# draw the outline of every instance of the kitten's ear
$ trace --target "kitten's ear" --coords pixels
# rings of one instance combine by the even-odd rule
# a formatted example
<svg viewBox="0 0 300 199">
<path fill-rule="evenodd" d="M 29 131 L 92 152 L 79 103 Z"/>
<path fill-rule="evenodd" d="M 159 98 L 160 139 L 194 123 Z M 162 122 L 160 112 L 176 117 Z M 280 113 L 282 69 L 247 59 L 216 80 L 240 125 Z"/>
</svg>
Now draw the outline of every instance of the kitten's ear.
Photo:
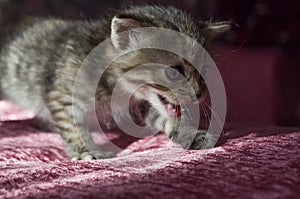
<svg viewBox="0 0 300 199">
<path fill-rule="evenodd" d="M 131 30 L 138 28 L 146 27 L 143 23 L 137 20 L 130 18 L 120 18 L 116 16 L 114 17 L 113 18 L 111 24 L 111 39 L 113 46 L 119 49 L 126 49 L 130 44 L 132 38 L 136 32 Z"/>
<path fill-rule="evenodd" d="M 204 29 L 205 33 L 211 38 L 213 39 L 218 37 L 222 35 L 226 32 L 230 30 L 233 24 L 233 22 L 229 21 L 220 21 L 222 22 L 217 22 L 211 23 L 213 22 L 208 22 L 205 28 Z"/>
</svg>

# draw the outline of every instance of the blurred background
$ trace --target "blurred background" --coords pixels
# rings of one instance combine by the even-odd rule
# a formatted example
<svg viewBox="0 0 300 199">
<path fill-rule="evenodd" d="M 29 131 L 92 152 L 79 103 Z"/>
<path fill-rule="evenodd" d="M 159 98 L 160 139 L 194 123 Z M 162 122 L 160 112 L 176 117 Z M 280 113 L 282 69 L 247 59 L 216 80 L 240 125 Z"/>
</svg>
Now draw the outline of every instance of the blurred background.
<svg viewBox="0 0 300 199">
<path fill-rule="evenodd" d="M 129 5 L 149 4 L 172 5 L 184 10 L 199 20 L 233 20 L 237 25 L 214 44 L 212 54 L 218 66 L 224 80 L 227 94 L 228 111 L 227 118 L 229 122 L 250 124 L 286 126 L 300 126 L 300 5 L 300 1 L 296 0 L 189 0 L 182 1 L 178 0 L 112 0 L 108 1 L 100 0 L 66 0 L 62 1 L 54 0 L 14 0 L 17 4 L 18 10 L 24 14 L 38 16 L 56 16 L 76 19 L 83 18 L 96 18 L 108 13 L 113 9 L 123 8 Z"/>
</svg>

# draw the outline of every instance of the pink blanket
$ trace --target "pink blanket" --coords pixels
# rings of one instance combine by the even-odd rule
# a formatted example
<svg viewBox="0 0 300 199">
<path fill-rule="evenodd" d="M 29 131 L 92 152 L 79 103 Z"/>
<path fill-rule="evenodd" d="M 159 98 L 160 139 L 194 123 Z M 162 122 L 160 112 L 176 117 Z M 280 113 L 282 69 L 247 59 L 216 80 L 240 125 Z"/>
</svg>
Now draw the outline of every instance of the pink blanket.
<svg viewBox="0 0 300 199">
<path fill-rule="evenodd" d="M 300 129 L 282 128 L 234 128 L 226 132 L 218 147 L 212 149 L 199 151 L 191 150 L 185 151 L 174 145 L 170 144 L 168 139 L 163 134 L 138 140 L 117 133 L 108 135 L 115 143 L 124 148 L 115 158 L 103 160 L 69 162 L 63 149 L 61 137 L 57 134 L 42 132 L 34 128 L 30 119 L 32 115 L 17 108 L 13 105 L 0 100 L 0 198 L 141 198 L 300 198 Z M 96 137 L 96 141 L 100 143 L 101 139 Z"/>
</svg>

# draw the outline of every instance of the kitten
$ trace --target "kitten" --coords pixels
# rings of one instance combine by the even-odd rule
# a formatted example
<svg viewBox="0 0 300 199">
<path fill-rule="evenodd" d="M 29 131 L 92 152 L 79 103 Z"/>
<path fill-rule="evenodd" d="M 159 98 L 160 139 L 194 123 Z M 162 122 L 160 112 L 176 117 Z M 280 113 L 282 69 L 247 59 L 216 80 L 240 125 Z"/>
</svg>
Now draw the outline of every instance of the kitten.
<svg viewBox="0 0 300 199">
<path fill-rule="evenodd" d="M 213 23 L 209 22 L 196 22 L 188 15 L 182 11 L 172 7 L 144 6 L 138 6 L 118 11 L 113 17 L 91 21 L 50 18 L 40 18 L 27 20 L 26 23 L 20 22 L 17 29 L 11 29 L 13 36 L 8 37 L 1 48 L 0 61 L 0 91 L 1 96 L 37 113 L 36 117 L 39 125 L 43 127 L 47 126 L 51 129 L 60 133 L 64 141 L 66 150 L 71 160 L 85 160 L 111 157 L 112 153 L 104 151 L 90 151 L 91 139 L 83 125 L 84 112 L 89 109 L 81 98 L 75 99 L 72 107 L 72 96 L 74 81 L 78 70 L 86 56 L 100 43 L 107 38 L 111 39 L 110 49 L 121 49 L 131 45 L 131 39 L 123 40 L 117 35 L 121 32 L 143 27 L 160 27 L 175 30 L 185 34 L 194 39 L 207 49 L 213 36 L 229 30 L 230 25 L 226 22 Z M 181 109 L 173 93 L 164 87 L 155 84 L 147 83 L 147 80 L 155 80 L 158 76 L 162 76 L 161 71 L 147 68 L 130 77 L 125 84 L 128 90 L 135 81 L 147 85 L 139 89 L 135 94 L 132 105 L 135 110 L 133 114 L 138 115 L 144 123 L 164 132 L 174 141 L 187 148 L 185 137 L 193 127 L 190 121 L 182 116 Z M 185 60 L 174 54 L 160 50 L 143 49 L 124 55 L 109 66 L 99 82 L 95 96 L 97 109 L 101 110 L 105 106 L 109 106 L 113 89 L 118 81 L 128 70 L 140 65 L 158 60 L 162 63 L 171 66 L 187 78 L 199 99 L 206 93 L 205 83 L 195 70 Z M 197 135 L 192 141 L 190 148 L 200 149 L 203 144 L 206 132 L 199 130 Z M 178 75 L 171 70 L 166 68 L 163 76 L 165 81 L 177 82 Z M 150 96 L 144 94 L 150 90 L 156 90 Z M 79 116 L 75 119 L 72 110 L 75 109 Z M 178 129 L 180 120 L 184 125 L 184 129 Z M 108 49 L 103 56 L 110 56 Z M 181 90 L 185 96 L 190 96 L 187 92 Z M 75 125 L 73 119 L 81 121 Z M 90 89 L 87 83 L 86 90 Z"/>
</svg>

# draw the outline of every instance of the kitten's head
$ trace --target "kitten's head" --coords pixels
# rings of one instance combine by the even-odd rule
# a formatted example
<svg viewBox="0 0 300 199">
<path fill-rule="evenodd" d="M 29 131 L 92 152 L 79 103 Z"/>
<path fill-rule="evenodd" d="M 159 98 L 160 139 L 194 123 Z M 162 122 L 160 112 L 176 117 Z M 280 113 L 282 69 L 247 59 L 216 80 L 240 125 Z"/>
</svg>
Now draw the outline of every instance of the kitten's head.
<svg viewBox="0 0 300 199">
<path fill-rule="evenodd" d="M 204 80 L 207 68 L 207 65 L 199 66 L 202 75 L 184 58 L 174 53 L 159 49 L 147 48 L 129 52 L 116 61 L 118 67 L 115 66 L 112 70 L 119 77 L 123 76 L 125 82 L 123 84 L 125 90 L 131 91 L 136 88 L 135 96 L 140 99 L 146 100 L 154 106 L 159 112 L 167 117 L 171 117 L 175 118 L 181 115 L 180 107 L 179 105 L 181 100 L 192 102 L 197 102 L 202 101 L 206 94 L 207 90 Z M 216 23 L 206 22 L 194 22 L 190 16 L 179 10 L 173 7 L 164 8 L 155 6 L 146 6 L 142 7 L 135 7 L 125 10 L 114 17 L 111 23 L 111 40 L 114 47 L 120 50 L 125 50 L 136 45 L 137 42 L 143 42 L 148 39 L 138 40 L 135 39 L 139 32 L 134 30 L 138 28 L 151 27 L 156 27 L 174 30 L 184 34 L 196 41 L 207 49 L 211 40 L 218 35 L 228 30 L 230 26 L 228 22 L 220 22 Z M 139 89 L 136 89 L 138 84 Z M 119 34 L 126 32 L 126 34 Z"/>
</svg>

